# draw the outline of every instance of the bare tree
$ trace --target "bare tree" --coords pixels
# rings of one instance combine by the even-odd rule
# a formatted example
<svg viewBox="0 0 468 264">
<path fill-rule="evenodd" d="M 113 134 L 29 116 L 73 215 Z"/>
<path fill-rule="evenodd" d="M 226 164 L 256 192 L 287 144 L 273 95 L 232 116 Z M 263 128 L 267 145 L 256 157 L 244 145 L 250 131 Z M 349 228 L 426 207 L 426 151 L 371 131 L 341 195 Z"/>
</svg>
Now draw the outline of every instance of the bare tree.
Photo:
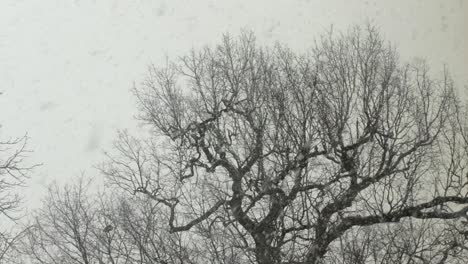
<svg viewBox="0 0 468 264">
<path fill-rule="evenodd" d="M 196 263 L 195 259 L 199 260 L 205 258 L 200 253 L 190 248 L 190 244 L 194 242 L 190 239 L 190 234 L 171 234 L 163 227 L 168 218 L 161 214 L 160 210 L 155 206 L 153 201 L 149 201 L 146 197 L 142 199 L 133 199 L 121 200 L 118 209 L 115 221 L 128 238 L 126 239 L 127 246 L 134 248 L 133 255 L 134 262 L 141 263 Z"/>
<path fill-rule="evenodd" d="M 113 264 L 122 263 L 144 263 L 142 262 L 134 261 L 133 257 L 135 249 L 129 241 L 129 237 L 117 225 L 116 218 L 116 202 L 112 202 L 109 196 L 91 190 L 94 182 L 84 177 L 80 177 L 78 181 L 62 186 L 54 184 L 49 187 L 48 195 L 41 208 L 33 213 L 32 220 L 18 248 L 19 256 L 23 258 L 21 261 L 29 263 L 67 263 L 82 264 L 109 263 Z"/>
<path fill-rule="evenodd" d="M 122 132 L 115 145 L 116 152 L 108 155 L 109 161 L 100 168 L 111 182 L 132 194 L 140 193 L 148 196 L 167 217 L 167 229 L 173 233 L 196 233 L 201 239 L 209 226 L 232 234 L 224 239 L 212 239 L 216 254 L 228 252 L 223 250 L 232 249 L 239 262 L 255 261 L 259 263 L 320 263 L 331 261 L 333 245 L 353 232 L 371 226 L 404 225 L 399 221 L 437 219 L 447 223 L 467 216 L 468 207 L 466 163 L 467 155 L 466 127 L 460 117 L 461 106 L 457 101 L 452 81 L 445 70 L 441 79 L 432 78 L 424 62 L 400 64 L 396 50 L 383 40 L 375 28 L 369 26 L 364 29 L 354 28 L 345 33 L 331 33 L 322 37 L 308 53 L 299 56 L 280 44 L 270 48 L 257 47 L 253 34 L 243 34 L 238 40 L 225 35 L 220 46 L 195 51 L 163 68 L 151 67 L 146 81 L 134 90 L 141 110 L 140 119 L 151 127 L 151 137 L 141 141 Z"/>
<path fill-rule="evenodd" d="M 23 161 L 24 155 L 28 152 L 26 148 L 27 138 L 26 136 L 19 138 L 15 138 L 0 142 L 0 150 L 1 154 L 0 161 L 0 212 L 2 215 L 11 219 L 15 218 L 10 214 L 17 210 L 20 204 L 21 198 L 18 193 L 18 187 L 23 186 L 24 182 L 28 177 L 26 173 L 33 167 L 29 166 L 25 166 Z"/>
<path fill-rule="evenodd" d="M 43 206 L 34 216 L 33 222 L 30 227 L 24 239 L 25 242 L 22 251 L 25 256 L 30 256 L 33 263 L 77 263 L 88 264 L 93 263 L 94 240 L 93 239 L 94 221 L 96 217 L 96 211 L 92 200 L 87 192 L 88 183 L 81 178 L 76 185 L 68 185 L 60 188 L 56 185 L 50 185 L 48 195 Z"/>
<path fill-rule="evenodd" d="M 134 197 L 129 199 L 121 195 L 114 196 L 90 191 L 93 185 L 91 181 L 83 177 L 78 181 L 61 187 L 56 184 L 49 187 L 48 195 L 42 207 L 33 214 L 32 222 L 21 238 L 21 243 L 17 250 L 20 263 L 56 263 L 91 264 L 98 263 L 123 264 L 138 263 L 142 264 L 159 263 L 194 263 L 195 254 L 199 255 L 198 260 L 207 258 L 193 247 L 193 249 L 186 245 L 190 239 L 181 238 L 185 234 L 169 234 L 161 225 L 168 219 L 160 215 L 152 202 L 145 198 Z"/>
<path fill-rule="evenodd" d="M 9 262 L 8 255 L 23 231 L 15 229 L 15 222 L 18 220 L 21 203 L 21 197 L 19 193 L 20 188 L 24 186 L 25 182 L 29 177 L 28 173 L 37 165 L 29 165 L 24 160 L 29 151 L 26 146 L 28 138 L 27 136 L 16 138 L 12 138 L 0 141 L 0 227 L 0 263 Z"/>
<path fill-rule="evenodd" d="M 466 248 L 467 242 L 467 237 L 460 231 L 460 227 L 455 226 L 439 220 L 430 219 L 422 220 L 416 220 L 410 218 L 402 220 L 399 225 L 369 226 L 355 228 L 346 233 L 331 245 L 328 257 L 328 262 L 336 264 L 354 264 L 377 263 L 387 264 L 394 263 L 462 263 L 466 262 L 467 254 Z"/>
</svg>

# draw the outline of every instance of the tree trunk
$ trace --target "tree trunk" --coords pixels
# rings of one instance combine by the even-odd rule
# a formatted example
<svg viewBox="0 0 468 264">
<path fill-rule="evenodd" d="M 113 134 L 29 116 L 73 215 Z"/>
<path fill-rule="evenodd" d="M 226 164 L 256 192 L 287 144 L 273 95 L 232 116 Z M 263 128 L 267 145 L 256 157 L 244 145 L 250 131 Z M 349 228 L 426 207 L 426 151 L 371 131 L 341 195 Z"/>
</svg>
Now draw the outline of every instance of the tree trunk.
<svg viewBox="0 0 468 264">
<path fill-rule="evenodd" d="M 314 245 L 314 246 L 309 252 L 307 255 L 305 264 L 306 263 L 309 264 L 322 264 L 323 262 L 322 263 L 323 258 L 327 251 L 327 246 L 319 245 Z"/>
<path fill-rule="evenodd" d="M 281 258 L 280 249 L 276 247 L 271 246 L 271 241 L 268 241 L 271 239 L 266 239 L 267 236 L 266 236 L 262 234 L 260 235 L 256 235 L 254 239 L 255 240 L 255 244 L 256 246 L 255 251 L 257 262 L 259 264 L 277 264 L 281 263 Z"/>
</svg>

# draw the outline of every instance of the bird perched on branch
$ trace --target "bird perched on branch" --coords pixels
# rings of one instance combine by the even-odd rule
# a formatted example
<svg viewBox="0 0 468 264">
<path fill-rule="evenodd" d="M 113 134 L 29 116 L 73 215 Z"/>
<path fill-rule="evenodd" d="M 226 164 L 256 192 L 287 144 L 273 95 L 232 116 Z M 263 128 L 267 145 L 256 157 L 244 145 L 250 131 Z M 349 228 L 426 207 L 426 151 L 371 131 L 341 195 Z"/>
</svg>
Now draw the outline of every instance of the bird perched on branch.
<svg viewBox="0 0 468 264">
<path fill-rule="evenodd" d="M 106 226 L 103 230 L 103 232 L 107 233 L 113 230 L 114 229 L 113 226 L 109 224 L 109 225 Z"/>
</svg>

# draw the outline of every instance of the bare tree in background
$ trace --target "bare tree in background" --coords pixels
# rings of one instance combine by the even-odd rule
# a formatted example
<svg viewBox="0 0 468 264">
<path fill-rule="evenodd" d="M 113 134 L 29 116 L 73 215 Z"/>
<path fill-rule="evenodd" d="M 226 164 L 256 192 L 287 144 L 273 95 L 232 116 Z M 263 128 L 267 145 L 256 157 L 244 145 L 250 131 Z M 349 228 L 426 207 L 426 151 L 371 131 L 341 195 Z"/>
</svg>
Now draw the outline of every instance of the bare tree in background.
<svg viewBox="0 0 468 264">
<path fill-rule="evenodd" d="M 81 176 L 78 181 L 62 186 L 54 184 L 49 187 L 48 194 L 41 208 L 33 213 L 31 222 L 18 247 L 18 255 L 21 259 L 19 263 L 40 263 L 101 264 L 105 263 L 116 264 L 143 263 L 134 258 L 136 249 L 130 241 L 130 237 L 118 225 L 118 218 L 117 203 L 112 201 L 107 195 L 91 191 L 93 182 Z"/>
<path fill-rule="evenodd" d="M 19 189 L 24 186 L 25 180 L 29 178 L 28 174 L 36 165 L 29 165 L 24 159 L 29 151 L 26 146 L 28 138 L 26 136 L 18 138 L 12 138 L 0 141 L 0 229 L 0 263 L 8 263 L 8 254 L 14 246 L 14 244 L 23 232 L 16 230 L 14 224 L 18 220 L 21 203 L 21 197 L 19 194 Z"/>
<path fill-rule="evenodd" d="M 189 259 L 204 260 L 208 259 L 194 247 L 187 247 L 186 243 L 193 244 L 190 239 L 181 238 L 186 234 L 170 234 L 162 227 L 167 218 L 157 213 L 157 208 L 145 198 L 141 199 L 137 197 L 130 199 L 122 199 L 126 196 L 112 196 L 102 193 L 94 193 L 90 190 L 92 182 L 81 177 L 79 181 L 61 187 L 55 184 L 50 187 L 47 198 L 41 208 L 33 214 L 33 220 L 21 238 L 17 251 L 18 263 L 97 264 L 129 264 L 138 263 L 142 264 L 161 263 L 195 263 Z"/>
<path fill-rule="evenodd" d="M 468 205 L 467 151 L 466 122 L 460 119 L 462 108 L 456 97 L 450 76 L 445 71 L 440 79 L 431 78 L 427 65 L 421 62 L 406 64 L 400 63 L 395 49 L 381 38 L 375 28 L 370 26 L 364 29 L 354 28 L 346 33 L 324 35 L 310 52 L 301 56 L 280 45 L 270 48 L 257 47 L 253 34 L 245 34 L 237 39 L 226 36 L 217 48 L 195 51 L 164 68 L 151 68 L 147 80 L 135 90 L 141 113 L 140 118 L 151 127 L 151 137 L 139 142 L 123 132 L 116 143 L 116 151 L 101 168 L 110 181 L 130 193 L 147 195 L 167 218 L 167 229 L 173 233 L 196 233 L 200 238 L 211 237 L 215 254 L 230 254 L 235 260 L 231 263 L 324 263 L 333 261 L 336 245 L 357 231 L 362 242 L 373 238 L 359 231 L 368 227 L 393 228 L 409 234 L 414 231 L 403 228 L 408 219 L 424 222 L 429 220 L 440 221 L 447 226 L 467 217 Z M 409 263 L 447 263 L 463 249 L 463 243 L 458 242 L 435 258 L 413 257 Z M 365 263 L 372 260 L 369 253 L 361 251 L 359 258 L 348 263 Z M 384 254 L 394 249 L 368 249 Z M 341 247 L 351 252 L 354 244 Z"/>
<path fill-rule="evenodd" d="M 401 224 L 395 225 L 357 227 L 346 233 L 331 245 L 328 256 L 328 263 L 341 264 L 354 264 L 377 263 L 387 264 L 396 263 L 457 263 L 461 264 L 466 262 L 467 254 L 466 248 L 467 242 L 467 237 L 460 230 L 460 226 L 456 226 L 432 219 L 420 220 L 415 221 L 410 218 L 402 220 Z"/>
<path fill-rule="evenodd" d="M 94 251 L 95 247 L 93 237 L 93 232 L 95 228 L 96 210 L 93 199 L 88 193 L 88 183 L 81 178 L 77 184 L 71 184 L 61 188 L 56 185 L 52 185 L 49 189 L 47 197 L 42 208 L 35 214 L 29 229 L 24 238 L 21 250 L 24 256 L 30 257 L 32 263 L 78 263 L 87 264 L 94 263 Z"/>
<path fill-rule="evenodd" d="M 159 263 L 163 264 L 176 263 L 198 263 L 194 260 L 201 260 L 205 257 L 199 252 L 189 246 L 197 242 L 190 240 L 191 234 L 170 234 L 167 230 L 164 225 L 168 219 L 154 204 L 146 198 L 137 198 L 133 199 L 121 200 L 116 211 L 118 213 L 115 218 L 116 225 L 127 237 L 126 241 L 127 247 L 133 248 L 133 263 Z"/>
</svg>

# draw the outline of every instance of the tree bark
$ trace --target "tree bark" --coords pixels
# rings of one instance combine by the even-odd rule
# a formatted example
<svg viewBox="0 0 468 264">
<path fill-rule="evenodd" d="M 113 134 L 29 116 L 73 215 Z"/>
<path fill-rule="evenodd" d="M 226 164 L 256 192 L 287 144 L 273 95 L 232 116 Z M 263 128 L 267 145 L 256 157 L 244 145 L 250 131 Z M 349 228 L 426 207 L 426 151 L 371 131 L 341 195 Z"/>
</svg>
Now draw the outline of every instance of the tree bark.
<svg viewBox="0 0 468 264">
<path fill-rule="evenodd" d="M 313 245 L 313 247 L 307 255 L 305 263 L 308 264 L 321 264 L 324 256 L 325 255 L 327 251 L 327 247 L 326 247 L 319 245 Z"/>
<path fill-rule="evenodd" d="M 269 238 L 271 236 L 262 234 L 258 234 L 254 236 L 255 244 L 255 251 L 257 262 L 259 264 L 277 264 L 281 263 L 281 259 L 280 248 L 271 246 L 271 242 Z"/>
</svg>

